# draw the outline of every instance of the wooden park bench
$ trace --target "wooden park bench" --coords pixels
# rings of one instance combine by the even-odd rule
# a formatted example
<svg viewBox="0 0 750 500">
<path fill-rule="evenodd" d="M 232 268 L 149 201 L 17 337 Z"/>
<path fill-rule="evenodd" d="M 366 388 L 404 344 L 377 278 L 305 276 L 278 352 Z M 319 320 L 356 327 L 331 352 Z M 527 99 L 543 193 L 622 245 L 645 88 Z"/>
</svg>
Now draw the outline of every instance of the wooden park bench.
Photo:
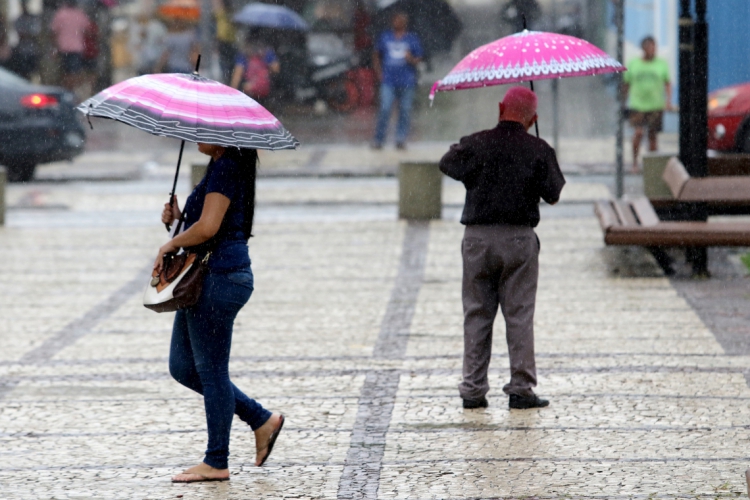
<svg viewBox="0 0 750 500">
<path fill-rule="evenodd" d="M 595 211 L 603 231 L 605 244 L 610 245 L 631 245 L 655 248 L 676 247 L 750 246 L 750 222 L 707 222 L 685 221 L 661 221 L 648 200 L 643 196 L 635 199 L 601 200 L 595 203 Z"/>
<path fill-rule="evenodd" d="M 669 188 L 675 200 L 679 202 L 703 202 L 713 205 L 750 205 L 750 176 L 715 176 L 699 178 L 691 177 L 677 157 L 672 157 L 668 162 L 662 177 Z"/>
</svg>

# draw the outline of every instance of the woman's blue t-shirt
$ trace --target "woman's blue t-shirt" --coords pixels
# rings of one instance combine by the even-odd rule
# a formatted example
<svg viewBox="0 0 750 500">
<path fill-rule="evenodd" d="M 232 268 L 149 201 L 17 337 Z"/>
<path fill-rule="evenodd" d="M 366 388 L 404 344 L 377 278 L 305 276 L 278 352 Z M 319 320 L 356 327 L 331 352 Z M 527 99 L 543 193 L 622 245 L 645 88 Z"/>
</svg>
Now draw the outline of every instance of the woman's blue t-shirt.
<svg viewBox="0 0 750 500">
<path fill-rule="evenodd" d="M 222 157 L 209 164 L 206 174 L 187 199 L 185 210 L 185 228 L 187 229 L 200 219 L 206 195 L 210 193 L 219 193 L 229 198 L 230 203 L 219 230 L 212 240 L 190 249 L 202 254 L 210 250 L 212 253 L 208 263 L 211 271 L 230 272 L 246 268 L 250 265 L 250 261 L 247 243 L 249 236 L 245 234 L 243 227 L 246 215 L 246 197 L 250 196 L 252 186 L 248 185 L 252 180 L 242 170 L 243 166 L 229 158 Z"/>
</svg>

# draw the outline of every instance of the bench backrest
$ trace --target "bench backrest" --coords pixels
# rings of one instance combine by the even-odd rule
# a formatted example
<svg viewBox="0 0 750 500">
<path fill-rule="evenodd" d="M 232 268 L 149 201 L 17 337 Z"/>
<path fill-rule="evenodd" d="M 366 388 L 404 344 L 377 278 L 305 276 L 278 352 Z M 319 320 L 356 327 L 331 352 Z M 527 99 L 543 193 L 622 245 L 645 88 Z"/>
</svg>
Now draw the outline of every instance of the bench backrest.
<svg viewBox="0 0 750 500">
<path fill-rule="evenodd" d="M 684 166 L 677 157 L 671 157 L 668 162 L 663 174 L 662 178 L 666 183 L 675 199 L 679 199 L 686 185 L 691 178 Z"/>
<path fill-rule="evenodd" d="M 668 162 L 662 177 L 669 188 L 675 200 L 687 202 L 703 202 L 745 204 L 750 205 L 750 176 L 715 176 L 699 178 L 694 178 L 690 176 L 682 163 L 676 157 L 672 157 Z"/>
<path fill-rule="evenodd" d="M 626 200 L 637 217 L 641 226 L 648 227 L 655 226 L 660 223 L 660 220 L 652 205 L 646 197 L 638 197 L 638 198 Z"/>
<path fill-rule="evenodd" d="M 644 197 L 640 197 L 633 199 L 625 198 L 621 200 L 602 200 L 597 202 L 595 206 L 595 211 L 601 226 L 605 231 L 610 228 L 615 227 L 651 227 L 657 225 L 660 221 L 650 202 Z"/>
</svg>

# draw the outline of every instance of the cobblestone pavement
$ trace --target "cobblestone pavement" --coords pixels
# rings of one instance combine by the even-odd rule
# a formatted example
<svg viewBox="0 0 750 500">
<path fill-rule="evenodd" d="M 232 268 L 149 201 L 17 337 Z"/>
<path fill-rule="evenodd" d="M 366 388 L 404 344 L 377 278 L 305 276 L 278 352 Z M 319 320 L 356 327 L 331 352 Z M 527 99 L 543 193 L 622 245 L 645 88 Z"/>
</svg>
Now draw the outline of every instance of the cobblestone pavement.
<svg viewBox="0 0 750 500">
<path fill-rule="evenodd" d="M 163 184 L 138 182 L 16 186 L 9 191 L 8 226 L 0 232 L 0 499 L 94 499 L 407 498 L 411 499 L 570 498 L 735 498 L 745 491 L 743 473 L 750 463 L 750 390 L 746 381 L 748 353 L 729 355 L 686 301 L 649 261 L 640 278 L 615 271 L 618 255 L 603 248 L 600 231 L 586 200 L 600 196 L 601 185 L 571 184 L 560 207 L 546 207 L 538 232 L 543 246 L 536 326 L 540 394 L 552 399 L 549 409 L 510 412 L 501 390 L 508 368 L 502 322 L 497 325 L 488 410 L 462 410 L 456 387 L 460 379 L 462 336 L 458 207 L 446 206 L 443 220 L 428 224 L 395 222 L 394 184 L 387 180 L 311 181 L 263 180 L 259 186 L 258 227 L 250 245 L 257 291 L 237 320 L 231 369 L 234 382 L 266 406 L 287 416 L 287 425 L 266 468 L 255 468 L 253 434 L 237 419 L 233 429 L 230 483 L 172 486 L 168 477 L 199 460 L 206 441 L 202 401 L 168 377 L 167 360 L 171 315 L 146 311 L 139 299 L 153 254 L 166 235 L 155 219 L 165 196 Z M 449 196 L 461 196 L 448 184 Z"/>
</svg>

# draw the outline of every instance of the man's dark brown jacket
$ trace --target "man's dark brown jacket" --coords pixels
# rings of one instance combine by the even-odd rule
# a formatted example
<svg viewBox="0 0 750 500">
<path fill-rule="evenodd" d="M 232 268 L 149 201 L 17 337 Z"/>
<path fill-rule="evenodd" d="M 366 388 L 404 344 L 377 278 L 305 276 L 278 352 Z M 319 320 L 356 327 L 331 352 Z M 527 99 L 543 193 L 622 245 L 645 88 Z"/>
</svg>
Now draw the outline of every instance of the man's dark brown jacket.
<svg viewBox="0 0 750 500">
<path fill-rule="evenodd" d="M 467 225 L 484 225 L 505 224 L 536 227 L 540 221 L 539 205 L 541 199 L 552 205 L 557 202 L 565 182 L 553 149 L 544 141 L 528 134 L 521 123 L 510 121 L 501 121 L 497 127 L 462 138 L 459 144 L 454 144 L 440 162 L 441 171 L 464 184 L 467 192 L 461 223 Z"/>
</svg>

